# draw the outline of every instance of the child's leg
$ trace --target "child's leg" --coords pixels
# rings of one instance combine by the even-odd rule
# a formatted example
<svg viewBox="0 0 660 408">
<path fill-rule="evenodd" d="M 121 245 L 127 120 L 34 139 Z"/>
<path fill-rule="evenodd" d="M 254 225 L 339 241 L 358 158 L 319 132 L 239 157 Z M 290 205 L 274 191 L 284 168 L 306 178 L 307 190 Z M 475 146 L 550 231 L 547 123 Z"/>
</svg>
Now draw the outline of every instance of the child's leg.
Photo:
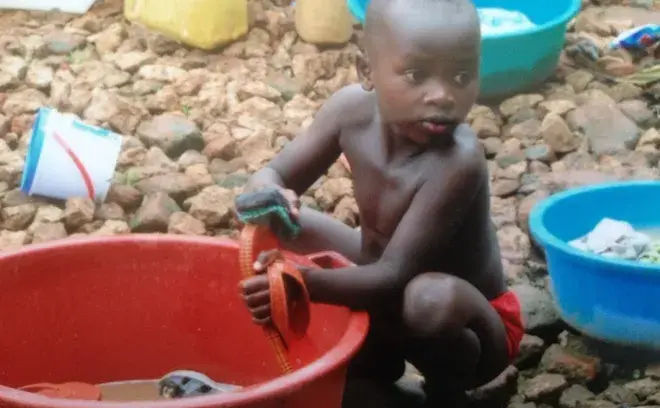
<svg viewBox="0 0 660 408">
<path fill-rule="evenodd" d="M 335 219 L 330 216 L 303 206 L 300 212 L 300 223 L 302 227 L 302 231 L 299 237 L 294 240 L 282 242 L 286 249 L 302 254 L 306 254 L 323 251 L 333 251 L 342 255 L 355 263 L 359 263 L 361 248 L 361 233 L 358 231 Z"/>
<path fill-rule="evenodd" d="M 440 273 L 428 273 L 419 276 L 409 283 L 405 290 L 403 302 L 403 321 L 409 337 L 406 347 L 406 358 L 422 372 L 426 380 L 426 388 L 431 398 L 435 394 L 444 399 L 451 395 L 463 395 L 465 391 L 489 382 L 505 369 L 509 363 L 506 330 L 500 316 L 486 299 L 474 286 L 463 280 L 454 276 Z"/>
<path fill-rule="evenodd" d="M 396 334 L 403 331 L 401 325 L 395 329 L 391 328 L 392 312 L 385 312 L 381 318 L 376 314 L 370 313 L 372 320 L 370 324 L 370 331 L 364 344 L 357 356 L 352 360 L 349 370 L 349 377 L 374 380 L 378 382 L 393 383 L 400 378 L 405 369 L 403 355 L 396 355 L 390 334 Z M 326 214 L 304 207 L 300 211 L 300 222 L 302 226 L 301 235 L 295 240 L 284 242 L 285 248 L 300 253 L 310 253 L 322 251 L 334 251 L 344 256 L 355 263 L 359 263 L 361 248 L 361 233 Z"/>
</svg>

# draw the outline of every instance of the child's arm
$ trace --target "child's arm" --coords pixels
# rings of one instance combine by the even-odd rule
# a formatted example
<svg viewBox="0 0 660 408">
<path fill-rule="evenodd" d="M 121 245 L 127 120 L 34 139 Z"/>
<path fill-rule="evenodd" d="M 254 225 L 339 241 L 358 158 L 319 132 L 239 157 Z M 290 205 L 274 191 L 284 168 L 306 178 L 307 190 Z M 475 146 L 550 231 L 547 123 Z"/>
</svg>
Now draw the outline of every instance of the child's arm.
<svg viewBox="0 0 660 408">
<path fill-rule="evenodd" d="M 434 171 L 444 176 L 425 183 L 417 193 L 381 257 L 378 261 L 372 264 L 331 270 L 315 269 L 303 270 L 303 277 L 313 302 L 336 304 L 361 309 L 385 302 L 401 292 L 412 278 L 423 272 L 423 260 L 430 251 L 440 251 L 444 250 L 464 221 L 464 216 L 476 194 L 488 182 L 486 166 L 482 150 L 477 146 L 464 148 L 456 146 L 457 152 L 441 162 Z"/>
<path fill-rule="evenodd" d="M 341 121 L 345 119 L 346 106 L 357 96 L 355 88 L 349 87 L 342 89 L 329 98 L 316 114 L 313 122 L 308 129 L 285 146 L 273 159 L 268 165 L 254 174 L 250 179 L 244 190 L 251 191 L 267 186 L 275 185 L 283 188 L 293 190 L 299 195 L 308 189 L 316 180 L 322 176 L 333 163 L 337 160 L 341 153 L 339 142 L 339 137 L 341 126 Z"/>
</svg>

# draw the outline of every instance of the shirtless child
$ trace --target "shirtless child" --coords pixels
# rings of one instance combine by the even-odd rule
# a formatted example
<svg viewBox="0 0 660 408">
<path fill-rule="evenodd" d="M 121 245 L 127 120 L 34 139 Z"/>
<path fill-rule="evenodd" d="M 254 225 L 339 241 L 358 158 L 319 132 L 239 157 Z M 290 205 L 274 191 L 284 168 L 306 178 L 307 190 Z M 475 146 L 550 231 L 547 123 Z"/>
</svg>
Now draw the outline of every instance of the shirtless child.
<svg viewBox="0 0 660 408">
<path fill-rule="evenodd" d="M 394 382 L 403 374 L 405 358 L 425 375 L 427 392 L 441 396 L 457 395 L 492 380 L 507 367 L 517 352 L 523 331 L 518 300 L 506 287 L 496 235 L 490 216 L 488 171 L 484 153 L 474 132 L 463 123 L 477 96 L 479 87 L 480 28 L 476 11 L 470 0 L 371 0 L 365 28 L 365 56 L 357 64 L 362 84 L 349 86 L 335 93 L 319 110 L 312 125 L 250 179 L 247 192 L 266 187 L 281 188 L 303 228 L 300 237 L 283 245 L 300 253 L 329 250 L 343 254 L 358 266 L 330 270 L 310 269 L 301 271 L 312 301 L 368 310 L 373 325 L 363 348 L 352 363 L 349 376 Z M 298 198 L 344 153 L 351 166 L 362 231 L 357 231 L 324 214 L 299 206 Z M 265 323 L 270 319 L 268 281 L 262 274 L 242 283 L 243 296 L 256 322 Z"/>
</svg>

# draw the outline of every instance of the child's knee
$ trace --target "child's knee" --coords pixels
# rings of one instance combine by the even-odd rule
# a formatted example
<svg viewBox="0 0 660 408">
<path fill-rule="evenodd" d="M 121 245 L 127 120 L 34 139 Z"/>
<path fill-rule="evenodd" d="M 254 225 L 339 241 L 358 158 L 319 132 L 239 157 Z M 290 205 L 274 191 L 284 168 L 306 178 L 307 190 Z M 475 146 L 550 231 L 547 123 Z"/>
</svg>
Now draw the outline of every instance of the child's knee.
<svg viewBox="0 0 660 408">
<path fill-rule="evenodd" d="M 414 336 L 424 338 L 437 337 L 443 335 L 449 335 L 456 334 L 465 327 L 465 317 L 461 315 L 461 288 L 464 282 L 453 276 L 441 273 L 427 273 L 414 278 L 406 287 L 403 298 L 403 319 L 404 323 Z"/>
</svg>

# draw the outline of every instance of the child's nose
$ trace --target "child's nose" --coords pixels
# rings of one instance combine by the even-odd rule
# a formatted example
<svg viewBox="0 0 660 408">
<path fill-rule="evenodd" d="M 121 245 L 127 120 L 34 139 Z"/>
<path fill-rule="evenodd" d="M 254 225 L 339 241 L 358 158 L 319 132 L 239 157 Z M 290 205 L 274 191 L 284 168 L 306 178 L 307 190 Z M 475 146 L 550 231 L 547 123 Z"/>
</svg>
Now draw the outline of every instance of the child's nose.
<svg viewBox="0 0 660 408">
<path fill-rule="evenodd" d="M 455 104 L 455 101 L 452 95 L 444 85 L 437 83 L 430 87 L 426 93 L 424 99 L 425 104 L 432 105 L 436 106 L 444 110 L 452 110 Z"/>
</svg>

